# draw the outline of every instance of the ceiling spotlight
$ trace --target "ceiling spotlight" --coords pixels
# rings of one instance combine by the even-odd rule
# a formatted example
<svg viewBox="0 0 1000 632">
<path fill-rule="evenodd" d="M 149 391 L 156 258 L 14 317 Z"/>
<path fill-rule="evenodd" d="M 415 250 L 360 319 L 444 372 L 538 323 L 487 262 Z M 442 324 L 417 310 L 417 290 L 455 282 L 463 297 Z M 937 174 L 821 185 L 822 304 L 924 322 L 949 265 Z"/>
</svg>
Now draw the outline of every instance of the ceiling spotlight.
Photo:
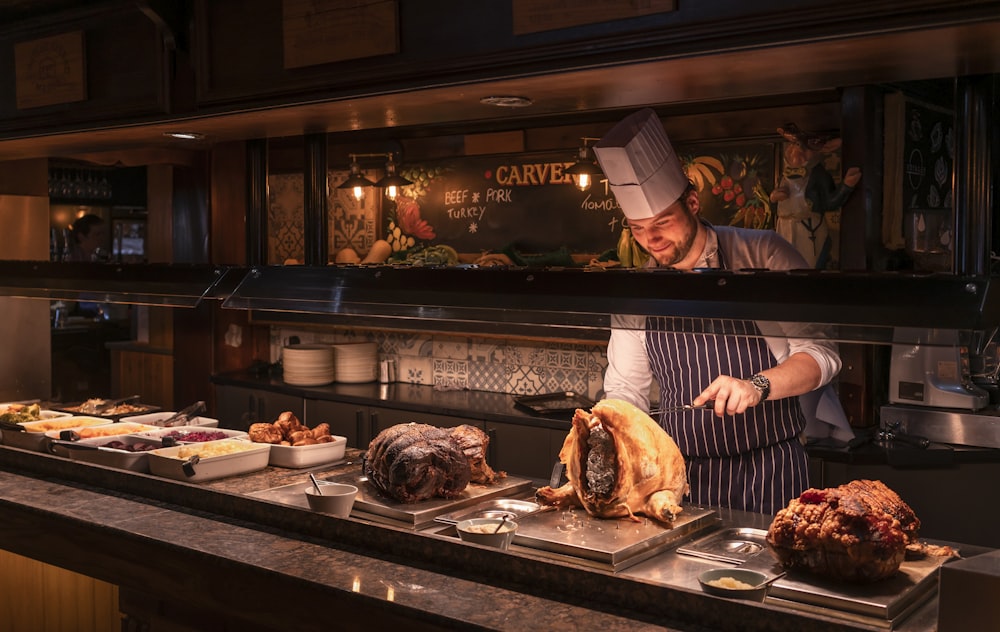
<svg viewBox="0 0 1000 632">
<path fill-rule="evenodd" d="M 530 98 L 521 96 L 488 96 L 480 99 L 480 104 L 489 105 L 500 107 L 514 108 L 531 106 L 533 102 Z"/>
<path fill-rule="evenodd" d="M 593 182 L 593 178 L 602 172 L 591 155 L 590 147 L 587 145 L 588 141 L 600 140 L 596 138 L 582 137 L 583 144 L 578 150 L 576 162 L 565 171 L 572 176 L 574 184 L 579 190 L 584 191 L 588 190 Z"/>
<path fill-rule="evenodd" d="M 181 131 L 179 132 L 164 132 L 164 134 L 162 135 L 172 138 L 184 140 L 202 140 L 205 138 L 205 134 L 194 132 L 185 132 Z"/>
</svg>

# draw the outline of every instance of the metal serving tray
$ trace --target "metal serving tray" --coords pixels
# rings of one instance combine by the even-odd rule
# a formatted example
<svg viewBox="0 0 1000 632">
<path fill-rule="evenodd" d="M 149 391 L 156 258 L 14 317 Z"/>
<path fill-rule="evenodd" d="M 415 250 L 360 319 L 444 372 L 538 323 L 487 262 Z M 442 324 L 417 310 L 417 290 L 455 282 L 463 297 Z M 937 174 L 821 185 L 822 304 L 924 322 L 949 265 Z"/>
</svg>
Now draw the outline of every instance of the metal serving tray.
<svg viewBox="0 0 1000 632">
<path fill-rule="evenodd" d="M 541 509 L 540 505 L 529 500 L 525 500 L 505 498 L 499 498 L 486 501 L 470 507 L 436 517 L 434 521 L 454 525 L 463 520 L 479 518 L 505 518 L 512 521 L 516 521 L 524 517 L 535 513 Z"/>
<path fill-rule="evenodd" d="M 537 512 L 518 521 L 518 527 L 512 545 L 533 549 L 555 559 L 568 560 L 601 569 L 622 570 L 671 548 L 694 534 L 718 524 L 718 517 L 715 510 L 688 504 L 670 527 L 640 516 L 637 523 L 627 518 L 615 519 L 604 519 L 591 516 L 579 508 L 549 510 Z"/>
<path fill-rule="evenodd" d="M 677 548 L 677 553 L 718 561 L 741 564 L 755 557 L 762 552 L 767 551 L 768 547 L 766 540 L 767 531 L 758 528 L 727 528 Z"/>
<path fill-rule="evenodd" d="M 858 622 L 885 629 L 893 629 L 914 610 L 928 600 L 937 589 L 939 568 L 951 558 L 940 556 L 926 556 L 921 558 L 904 560 L 897 573 L 887 579 L 868 584 L 854 584 L 827 580 L 815 575 L 797 572 L 790 572 L 772 584 L 765 601 L 794 609 L 816 612 L 849 621 Z"/>
<path fill-rule="evenodd" d="M 571 391 L 556 393 L 514 397 L 515 404 L 539 415 L 552 415 L 573 414 L 577 408 L 590 409 L 596 404 L 588 398 Z"/>
<path fill-rule="evenodd" d="M 494 498 L 519 495 L 532 487 L 531 480 L 509 476 L 491 485 L 485 485 L 470 483 L 457 499 L 434 498 L 413 503 L 404 503 L 384 497 L 369 484 L 359 467 L 353 471 L 336 475 L 321 477 L 321 480 L 354 485 L 359 489 L 351 515 L 379 522 L 418 529 L 434 523 L 435 517 Z M 248 494 L 258 498 L 301 507 L 308 507 L 303 490 L 311 484 L 307 482 L 282 486 Z"/>
</svg>

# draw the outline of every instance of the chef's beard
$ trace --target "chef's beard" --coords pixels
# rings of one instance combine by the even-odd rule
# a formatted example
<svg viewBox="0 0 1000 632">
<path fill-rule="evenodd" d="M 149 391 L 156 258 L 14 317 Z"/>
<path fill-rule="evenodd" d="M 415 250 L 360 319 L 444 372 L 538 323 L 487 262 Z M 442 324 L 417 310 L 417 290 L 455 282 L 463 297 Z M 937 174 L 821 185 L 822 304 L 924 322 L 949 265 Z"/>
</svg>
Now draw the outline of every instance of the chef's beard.
<svg viewBox="0 0 1000 632">
<path fill-rule="evenodd" d="M 693 213 L 689 211 L 685 215 L 688 224 L 684 227 L 685 232 L 679 240 L 669 242 L 673 247 L 668 250 L 655 253 L 651 253 L 656 261 L 659 267 L 673 267 L 686 258 L 691 251 L 697 235 L 698 221 Z"/>
</svg>

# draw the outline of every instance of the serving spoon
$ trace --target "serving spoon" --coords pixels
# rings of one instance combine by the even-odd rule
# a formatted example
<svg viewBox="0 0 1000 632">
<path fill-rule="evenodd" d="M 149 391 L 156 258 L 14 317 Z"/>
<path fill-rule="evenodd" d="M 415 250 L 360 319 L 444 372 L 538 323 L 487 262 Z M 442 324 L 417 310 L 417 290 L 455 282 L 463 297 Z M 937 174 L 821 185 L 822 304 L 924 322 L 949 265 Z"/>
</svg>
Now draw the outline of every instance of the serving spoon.
<svg viewBox="0 0 1000 632">
<path fill-rule="evenodd" d="M 309 475 L 317 494 L 321 496 L 323 495 L 321 488 L 318 481 L 314 475 L 314 474 L 310 472 Z"/>
<path fill-rule="evenodd" d="M 497 525 L 496 529 L 494 530 L 493 534 L 497 534 L 507 521 L 507 515 L 505 514 L 500 517 L 502 518 L 501 523 Z"/>
</svg>

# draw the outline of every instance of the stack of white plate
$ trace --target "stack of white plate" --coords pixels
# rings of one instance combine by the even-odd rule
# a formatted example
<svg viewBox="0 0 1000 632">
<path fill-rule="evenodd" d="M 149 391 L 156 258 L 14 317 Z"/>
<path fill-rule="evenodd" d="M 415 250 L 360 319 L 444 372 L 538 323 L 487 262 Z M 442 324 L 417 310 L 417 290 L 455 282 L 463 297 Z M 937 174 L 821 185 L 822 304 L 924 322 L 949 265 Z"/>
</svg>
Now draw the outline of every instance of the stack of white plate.
<svg viewBox="0 0 1000 632">
<path fill-rule="evenodd" d="M 377 380 L 378 363 L 377 358 L 377 344 L 373 343 L 368 343 L 334 344 L 335 369 L 338 382 L 347 383 L 362 383 Z"/>
<path fill-rule="evenodd" d="M 334 363 L 334 350 L 332 346 L 327 344 L 297 344 L 284 347 L 282 354 L 283 374 L 283 380 L 288 384 L 306 386 L 316 386 L 332 383 L 335 379 L 336 373 Z"/>
</svg>

